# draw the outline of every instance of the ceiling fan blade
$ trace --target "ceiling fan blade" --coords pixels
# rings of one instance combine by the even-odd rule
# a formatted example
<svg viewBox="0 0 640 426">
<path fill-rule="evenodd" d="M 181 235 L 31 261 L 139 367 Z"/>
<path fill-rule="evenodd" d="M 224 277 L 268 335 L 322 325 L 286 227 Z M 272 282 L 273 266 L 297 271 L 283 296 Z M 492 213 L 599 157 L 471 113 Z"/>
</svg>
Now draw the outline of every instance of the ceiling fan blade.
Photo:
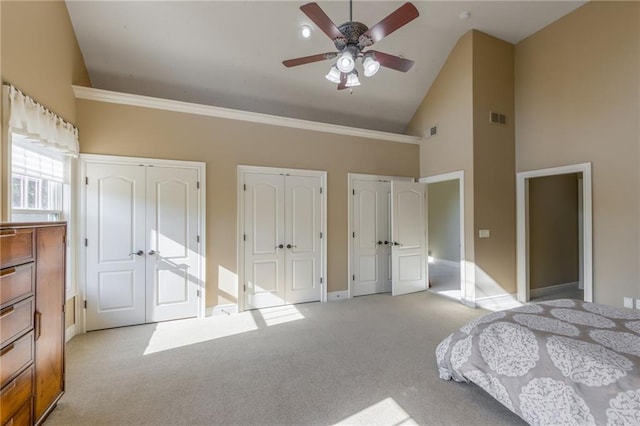
<svg viewBox="0 0 640 426">
<path fill-rule="evenodd" d="M 381 66 L 382 66 L 403 72 L 407 72 L 414 65 L 414 61 L 403 58 L 385 53 L 371 50 L 367 52 L 373 52 L 375 56 L 375 60 L 379 62 Z"/>
<path fill-rule="evenodd" d="M 341 90 L 346 89 L 347 78 L 347 74 L 343 73 L 341 73 L 340 80 L 340 82 L 337 87 L 337 90 Z"/>
<path fill-rule="evenodd" d="M 338 54 L 335 52 L 329 52 L 325 53 L 296 58 L 283 61 L 283 65 L 287 67 L 291 67 L 321 61 L 335 58 Z"/>
<path fill-rule="evenodd" d="M 415 6 L 410 3 L 405 3 L 404 5 L 397 9 L 381 21 L 370 28 L 359 37 L 359 44 L 361 48 L 372 45 L 401 27 L 418 17 L 419 13 Z"/>
<path fill-rule="evenodd" d="M 344 35 L 340 31 L 337 27 L 319 6 L 317 3 L 309 3 L 300 7 L 303 13 L 316 24 L 317 27 L 333 40 L 341 38 L 341 39 L 345 39 Z"/>
</svg>

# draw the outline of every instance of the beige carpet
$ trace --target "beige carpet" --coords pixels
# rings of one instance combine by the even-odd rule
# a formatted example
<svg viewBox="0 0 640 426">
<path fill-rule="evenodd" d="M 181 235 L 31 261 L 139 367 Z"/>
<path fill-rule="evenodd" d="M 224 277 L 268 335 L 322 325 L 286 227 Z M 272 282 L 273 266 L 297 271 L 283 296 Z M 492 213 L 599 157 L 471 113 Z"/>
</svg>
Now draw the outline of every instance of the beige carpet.
<svg viewBox="0 0 640 426">
<path fill-rule="evenodd" d="M 46 425 L 261 425 L 359 424 L 378 425 L 442 424 L 477 425 L 522 424 L 521 420 L 474 385 L 443 381 L 438 378 L 434 352 L 437 344 L 453 330 L 482 312 L 432 294 L 420 293 L 403 296 L 376 295 L 323 304 L 314 303 L 197 320 L 178 321 L 93 332 L 77 336 L 68 344 L 66 393 Z"/>
</svg>

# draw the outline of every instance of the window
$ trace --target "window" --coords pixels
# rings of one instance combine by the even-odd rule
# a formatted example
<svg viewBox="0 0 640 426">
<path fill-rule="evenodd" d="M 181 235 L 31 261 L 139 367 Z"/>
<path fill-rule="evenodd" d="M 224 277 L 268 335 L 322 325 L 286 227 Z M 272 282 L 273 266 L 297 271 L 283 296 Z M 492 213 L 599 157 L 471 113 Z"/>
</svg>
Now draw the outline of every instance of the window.
<svg viewBox="0 0 640 426">
<path fill-rule="evenodd" d="M 67 173 L 67 161 L 64 156 L 50 149 L 41 148 L 26 140 L 23 136 L 12 134 L 11 195 L 11 221 L 18 222 L 53 221 L 63 220 L 63 194 Z"/>
</svg>

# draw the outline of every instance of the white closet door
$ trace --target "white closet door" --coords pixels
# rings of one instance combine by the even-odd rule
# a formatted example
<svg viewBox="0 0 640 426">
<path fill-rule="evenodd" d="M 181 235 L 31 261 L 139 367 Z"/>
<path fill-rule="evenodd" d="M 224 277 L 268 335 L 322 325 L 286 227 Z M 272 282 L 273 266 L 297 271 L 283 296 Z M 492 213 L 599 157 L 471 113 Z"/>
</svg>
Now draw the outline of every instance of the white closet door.
<svg viewBox="0 0 640 426">
<path fill-rule="evenodd" d="M 426 184 L 406 182 L 393 181 L 391 185 L 392 191 L 392 237 L 393 241 L 392 254 L 392 294 L 397 295 L 426 290 L 427 281 L 426 246 Z"/>
<path fill-rule="evenodd" d="M 286 245 L 284 227 L 284 176 L 275 174 L 257 173 L 246 173 L 244 181 L 246 187 L 244 194 L 244 227 L 246 240 L 239 243 L 244 244 L 244 274 L 246 285 L 245 292 L 247 309 L 259 308 L 282 305 L 285 303 L 284 264 Z"/>
<path fill-rule="evenodd" d="M 321 241 L 320 236 L 321 228 L 322 196 L 320 191 L 322 178 L 309 176 L 286 176 L 285 215 L 285 286 L 286 290 L 285 299 L 287 304 L 320 301 L 321 297 Z"/>
<path fill-rule="evenodd" d="M 192 317 L 196 317 L 198 313 L 198 291 L 201 285 L 198 267 L 198 195 L 197 190 L 198 173 L 195 169 L 154 166 L 147 168 L 146 198 L 147 202 L 146 218 L 147 240 L 147 322 L 153 322 Z"/>
<path fill-rule="evenodd" d="M 377 188 L 378 196 L 377 211 L 378 209 L 377 230 L 377 240 L 383 243 L 378 245 L 377 253 L 378 263 L 378 277 L 377 292 L 392 292 L 392 262 L 391 213 L 392 206 L 391 193 L 391 182 L 379 182 Z"/>
<path fill-rule="evenodd" d="M 86 228 L 87 241 L 86 328 L 91 330 L 145 323 L 145 167 L 130 165 L 98 164 L 90 163 L 87 168 L 86 205 Z"/>
<path fill-rule="evenodd" d="M 381 218 L 379 205 L 382 204 L 379 199 L 378 181 L 370 180 L 353 180 L 354 195 L 353 206 L 353 268 L 353 296 L 358 296 L 372 294 L 379 292 L 379 286 L 381 265 L 379 265 L 378 246 L 385 244 L 379 235 Z"/>
</svg>

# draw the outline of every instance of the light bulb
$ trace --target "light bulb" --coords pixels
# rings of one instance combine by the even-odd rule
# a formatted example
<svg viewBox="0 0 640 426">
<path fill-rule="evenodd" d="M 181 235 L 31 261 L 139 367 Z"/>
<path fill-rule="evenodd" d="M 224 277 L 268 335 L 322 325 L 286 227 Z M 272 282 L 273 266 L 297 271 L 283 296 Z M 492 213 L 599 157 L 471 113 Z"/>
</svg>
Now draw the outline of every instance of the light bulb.
<svg viewBox="0 0 640 426">
<path fill-rule="evenodd" d="M 307 25 L 302 25 L 300 28 L 300 34 L 302 38 L 307 39 L 311 36 L 311 28 Z"/>
<path fill-rule="evenodd" d="M 354 69 L 355 65 L 355 61 L 354 56 L 351 49 L 347 48 L 343 52 L 339 57 L 336 64 L 339 70 L 344 73 L 350 73 Z"/>
<path fill-rule="evenodd" d="M 340 83 L 340 78 L 341 74 L 337 67 L 335 65 L 333 66 L 332 66 L 329 72 L 325 77 L 325 78 L 331 82 L 336 84 Z"/>
<path fill-rule="evenodd" d="M 373 54 L 366 54 L 363 60 L 364 75 L 367 77 L 371 77 L 377 73 L 380 67 L 380 63 L 374 59 Z"/>
<path fill-rule="evenodd" d="M 357 70 L 354 69 L 348 76 L 347 79 L 347 83 L 346 81 L 345 87 L 351 87 L 358 86 L 361 84 L 359 80 Z"/>
</svg>

